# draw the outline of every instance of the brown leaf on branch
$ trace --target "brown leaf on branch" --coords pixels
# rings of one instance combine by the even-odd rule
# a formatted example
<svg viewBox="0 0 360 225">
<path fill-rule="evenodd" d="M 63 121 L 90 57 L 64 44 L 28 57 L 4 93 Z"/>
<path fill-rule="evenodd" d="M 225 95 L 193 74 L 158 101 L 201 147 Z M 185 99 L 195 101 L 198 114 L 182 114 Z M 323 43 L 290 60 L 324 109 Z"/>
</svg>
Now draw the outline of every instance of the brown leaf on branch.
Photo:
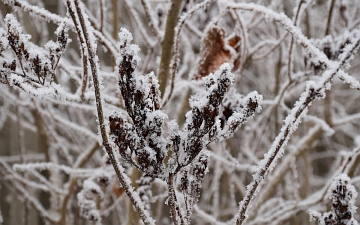
<svg viewBox="0 0 360 225">
<path fill-rule="evenodd" d="M 123 193 L 124 193 L 125 189 L 118 185 L 120 184 L 117 182 L 114 184 L 113 184 L 112 188 L 113 192 L 118 199 Z"/>
<path fill-rule="evenodd" d="M 222 64 L 227 62 L 233 65 L 233 71 L 239 67 L 240 63 L 240 56 L 238 53 L 240 49 L 241 38 L 238 36 L 234 36 L 226 40 L 225 35 L 226 34 L 225 30 L 221 27 L 214 25 L 207 30 L 201 48 L 201 57 L 199 65 L 198 72 L 193 79 L 200 79 L 206 76 L 211 73 L 215 72 Z"/>
</svg>

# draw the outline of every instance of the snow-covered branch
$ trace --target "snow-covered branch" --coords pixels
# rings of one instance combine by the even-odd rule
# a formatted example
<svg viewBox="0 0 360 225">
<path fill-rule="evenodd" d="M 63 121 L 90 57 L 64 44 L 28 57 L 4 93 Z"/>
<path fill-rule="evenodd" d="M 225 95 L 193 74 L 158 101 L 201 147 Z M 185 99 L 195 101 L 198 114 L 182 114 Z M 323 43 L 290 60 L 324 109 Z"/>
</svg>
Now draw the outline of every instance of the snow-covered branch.
<svg viewBox="0 0 360 225">
<path fill-rule="evenodd" d="M 1 196 L 0 223 L 30 225 L 39 223 L 60 224 L 184 224 L 308 224 L 310 214 L 321 224 L 357 224 L 360 218 L 355 212 L 357 204 L 355 197 L 359 188 L 360 142 L 360 107 L 357 103 L 360 98 L 359 51 L 360 42 L 359 19 L 360 6 L 357 1 L 340 0 L 324 1 L 305 0 L 289 1 L 259 1 L 255 2 L 212 0 L 201 1 L 151 0 L 100 1 L 67 0 L 59 1 L 0 0 L 0 162 Z M 329 204 L 327 196 L 332 198 L 332 210 Z"/>
</svg>

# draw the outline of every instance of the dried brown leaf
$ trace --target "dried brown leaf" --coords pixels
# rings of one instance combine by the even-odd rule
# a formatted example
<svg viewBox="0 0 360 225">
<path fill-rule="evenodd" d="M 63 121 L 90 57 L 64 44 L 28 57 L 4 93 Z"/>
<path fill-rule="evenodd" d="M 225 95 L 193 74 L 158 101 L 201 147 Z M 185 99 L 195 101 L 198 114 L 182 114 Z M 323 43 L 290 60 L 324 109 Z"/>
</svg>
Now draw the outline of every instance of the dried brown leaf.
<svg viewBox="0 0 360 225">
<path fill-rule="evenodd" d="M 239 67 L 240 63 L 240 58 L 238 53 L 236 57 L 230 52 L 231 47 L 235 50 L 233 52 L 240 52 L 240 43 L 241 39 L 239 36 L 235 36 L 226 40 L 225 37 L 226 32 L 222 27 L 216 26 L 211 26 L 207 31 L 201 47 L 201 57 L 199 65 L 198 72 L 194 78 L 199 79 L 206 76 L 211 73 L 215 72 L 222 64 L 228 62 L 234 65 L 233 70 Z"/>
</svg>

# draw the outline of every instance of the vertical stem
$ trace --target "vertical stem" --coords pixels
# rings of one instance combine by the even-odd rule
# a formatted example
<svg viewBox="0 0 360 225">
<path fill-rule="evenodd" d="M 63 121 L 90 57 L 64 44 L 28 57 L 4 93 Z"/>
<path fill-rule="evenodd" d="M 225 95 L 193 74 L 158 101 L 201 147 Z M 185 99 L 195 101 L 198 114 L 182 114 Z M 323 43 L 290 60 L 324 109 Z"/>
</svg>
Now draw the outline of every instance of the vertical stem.
<svg viewBox="0 0 360 225">
<path fill-rule="evenodd" d="M 235 9 L 234 11 L 239 24 L 240 28 L 242 32 L 241 41 L 242 41 L 241 46 L 241 55 L 239 55 L 239 56 L 241 60 L 239 68 L 235 71 L 239 73 L 238 74 L 235 79 L 234 84 L 237 85 L 240 81 L 243 69 L 245 68 L 245 63 L 247 56 L 247 48 L 248 38 L 245 26 L 241 16 L 239 14 Z"/>
<path fill-rule="evenodd" d="M 160 89 L 163 100 L 161 108 L 163 108 L 167 103 L 170 99 L 172 95 L 174 87 L 176 73 L 178 65 L 179 57 L 179 42 L 181 30 L 187 18 L 199 9 L 204 8 L 208 3 L 215 1 L 213 0 L 206 0 L 202 2 L 197 4 L 187 12 L 186 16 L 182 17 L 179 21 L 177 25 L 176 33 L 174 35 L 173 39 L 172 39 L 174 43 L 172 44 L 175 46 L 168 49 L 170 50 L 174 49 L 174 52 L 172 56 L 172 60 L 171 66 L 169 65 L 170 63 L 171 59 L 169 58 L 168 57 L 169 62 L 168 66 L 169 66 L 168 71 L 165 78 L 160 76 L 159 74 L 159 77 Z M 164 98 L 165 90 L 167 85 L 166 84 L 169 78 L 170 75 L 172 83 L 171 81 L 170 89 L 168 95 Z M 166 83 L 162 86 L 161 84 L 163 78 L 165 82 Z M 160 71 L 161 69 L 161 63 L 160 65 Z M 171 68 L 171 74 L 170 71 L 170 66 Z M 167 57 L 166 54 L 165 57 Z M 162 89 L 163 86 L 163 91 Z"/>
<path fill-rule="evenodd" d="M 175 32 L 175 28 L 177 24 L 178 17 L 180 10 L 182 1 L 178 0 L 174 0 L 170 1 L 172 2 L 171 8 L 168 13 L 166 24 L 164 39 L 162 43 L 161 44 L 162 48 L 160 64 L 159 73 L 159 80 L 161 96 L 162 98 L 164 95 L 167 84 L 168 79 L 170 70 L 170 64 L 172 57 L 172 51 L 174 42 Z"/>
<path fill-rule="evenodd" d="M 139 225 L 140 219 L 138 213 L 134 210 L 133 205 L 131 201 L 129 201 L 127 209 L 128 209 L 127 225 Z M 141 174 L 139 170 L 133 166 L 132 170 L 131 179 L 133 185 L 136 191 L 139 185 L 135 182 L 141 177 Z"/>
<path fill-rule="evenodd" d="M 324 99 L 324 111 L 323 113 L 325 122 L 327 122 L 331 127 L 332 122 L 331 105 L 331 92 L 329 91 L 327 91 L 327 98 Z M 333 14 L 335 2 L 335 0 L 332 0 L 331 3 L 329 11 L 329 13 L 326 27 L 325 36 L 330 35 L 331 21 Z"/>
<path fill-rule="evenodd" d="M 112 25 L 113 24 L 112 36 L 114 40 L 118 40 L 118 30 L 119 32 L 118 23 L 118 6 L 117 1 L 119 0 L 112 0 L 112 3 L 113 21 Z M 112 67 L 115 67 L 116 63 L 115 55 L 114 54 L 114 59 L 112 59 L 111 64 L 112 62 Z"/>
<path fill-rule="evenodd" d="M 283 52 L 282 47 L 280 44 L 279 51 L 279 56 L 277 64 L 275 70 L 275 85 L 274 96 L 278 95 L 280 90 L 281 80 L 281 76 L 282 60 Z M 278 106 L 274 106 L 274 128 L 275 134 L 279 132 L 280 130 L 279 115 L 278 110 Z M 290 80 L 289 81 L 290 83 Z"/>
<path fill-rule="evenodd" d="M 65 2 L 69 12 L 69 13 L 74 23 L 75 29 L 76 29 L 77 37 L 79 38 L 80 44 L 81 55 L 83 67 L 83 73 L 81 91 L 81 99 L 84 100 L 84 94 L 86 90 L 88 78 L 88 57 L 86 53 L 84 37 L 81 34 L 80 28 L 77 20 L 73 11 L 71 7 L 71 2 L 68 0 Z"/>
<path fill-rule="evenodd" d="M 20 151 L 20 161 L 21 163 L 25 163 L 24 159 L 25 149 L 24 151 L 23 138 L 23 132 L 21 126 L 20 117 L 19 108 L 21 106 L 16 107 L 17 120 L 18 136 L 18 140 Z"/>
<path fill-rule="evenodd" d="M 113 20 L 113 30 L 112 35 L 115 40 L 117 40 L 118 30 L 118 13 L 117 0 L 112 0 L 112 4 Z"/>
<path fill-rule="evenodd" d="M 99 28 L 100 32 L 103 32 L 104 20 L 104 6 L 105 8 L 104 3 L 104 1 L 102 0 L 99 1 L 100 7 L 100 30 Z"/>
<path fill-rule="evenodd" d="M 306 13 L 305 16 L 305 23 L 306 31 L 305 35 L 310 39 L 312 37 L 311 28 L 310 21 L 311 21 L 309 12 L 308 11 L 304 12 Z"/>
<path fill-rule="evenodd" d="M 189 101 L 191 94 L 191 89 L 189 88 L 186 92 L 180 106 L 180 108 L 178 108 L 178 112 L 177 121 L 180 127 L 182 127 L 185 123 L 185 114 L 190 110 Z"/>
<path fill-rule="evenodd" d="M 24 154 L 25 156 L 25 151 L 23 141 L 24 140 L 23 136 L 23 131 L 22 129 L 20 120 L 21 118 L 19 110 L 20 105 L 17 108 L 16 106 L 17 120 L 18 136 L 18 140 L 20 151 L 20 160 L 21 164 L 23 164 L 25 163 Z M 28 203 L 26 197 L 23 201 L 23 211 L 24 209 L 23 223 L 24 225 L 28 225 L 29 213 L 29 208 Z M 27 174 L 23 175 L 26 176 L 27 176 Z"/>
<path fill-rule="evenodd" d="M 170 209 L 170 213 L 172 218 L 175 225 L 181 224 L 185 224 L 184 219 L 184 218 L 182 215 L 180 208 L 178 204 L 176 195 L 173 182 L 174 182 L 174 174 L 170 173 L 168 179 L 167 183 L 168 185 L 168 204 Z"/>
<path fill-rule="evenodd" d="M 327 21 L 326 29 L 325 34 L 325 36 L 330 34 L 331 21 L 333 13 L 335 2 L 337 0 L 332 0 L 331 3 L 330 7 L 329 14 Z"/>
<path fill-rule="evenodd" d="M 323 114 L 325 122 L 331 127 L 333 123 L 332 122 L 332 111 L 331 113 L 332 107 L 332 101 L 331 97 L 333 92 L 327 91 L 326 92 L 327 97 L 324 100 L 324 109 Z"/>
<path fill-rule="evenodd" d="M 48 151 L 49 149 L 49 144 L 48 138 L 46 134 L 45 130 L 43 126 L 43 122 L 37 108 L 36 107 L 34 111 L 32 111 L 32 115 L 35 120 L 35 125 L 37 129 L 37 133 L 39 136 L 40 144 L 40 150 L 41 148 L 44 154 L 46 163 L 47 162 L 50 162 L 50 156 Z M 35 104 L 34 100 L 33 99 L 33 104 Z"/>
</svg>

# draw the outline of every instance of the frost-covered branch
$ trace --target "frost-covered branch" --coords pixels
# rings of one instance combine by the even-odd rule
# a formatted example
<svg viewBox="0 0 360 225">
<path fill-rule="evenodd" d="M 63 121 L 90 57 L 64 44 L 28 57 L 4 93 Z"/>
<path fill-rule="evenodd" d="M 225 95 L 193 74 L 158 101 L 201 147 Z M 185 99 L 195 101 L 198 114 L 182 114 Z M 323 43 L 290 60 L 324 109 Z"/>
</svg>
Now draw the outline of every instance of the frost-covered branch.
<svg viewBox="0 0 360 225">
<path fill-rule="evenodd" d="M 13 184 L 14 189 L 20 194 L 25 197 L 26 197 L 29 202 L 38 213 L 49 221 L 56 222 L 59 217 L 57 214 L 51 213 L 46 210 L 36 198 L 25 189 L 23 185 L 19 184 L 18 180 L 14 179 L 10 179 L 14 177 L 11 176 L 13 172 L 9 165 L 2 160 L 0 158 L 0 163 L 1 173 L 2 177 L 6 178 L 8 176 L 9 181 Z"/>
<path fill-rule="evenodd" d="M 71 28 L 76 29 L 73 24 L 71 19 L 67 18 L 64 18 L 58 15 L 52 13 L 47 10 L 34 5 L 29 4 L 27 1 L 19 0 L 13 0 L 9 1 L 4 1 L 4 3 L 17 7 L 18 7 L 25 11 L 33 14 L 46 21 L 51 21 L 57 24 L 61 24 L 64 23 L 71 27 Z M 110 52 L 114 55 L 116 55 L 116 50 L 115 52 L 114 47 L 111 42 L 111 41 L 108 40 L 108 37 L 106 37 L 100 32 L 96 30 L 93 31 L 94 34 L 104 46 L 106 46 Z"/>
<path fill-rule="evenodd" d="M 318 49 L 308 38 L 304 36 L 300 29 L 293 24 L 292 20 L 288 18 L 285 14 L 281 13 L 277 13 L 263 6 L 250 3 L 228 3 L 227 7 L 235 9 L 239 9 L 253 11 L 258 12 L 271 19 L 277 22 L 286 30 L 290 33 L 297 42 L 299 44 L 303 47 L 306 53 L 314 60 L 315 64 L 325 64 L 326 67 L 331 67 L 332 63 L 325 54 Z"/>
<path fill-rule="evenodd" d="M 151 9 L 151 5 L 150 5 L 148 0 L 141 0 L 141 4 L 143 5 L 147 19 L 148 19 L 148 23 L 151 30 L 154 35 L 159 39 L 163 38 L 162 37 L 162 34 L 158 27 L 155 23 L 156 21 L 153 14 L 153 10 Z"/>
<path fill-rule="evenodd" d="M 74 8 L 75 8 L 74 13 L 76 10 L 76 16 L 80 22 L 82 33 L 84 37 L 86 44 L 87 49 L 87 53 L 89 57 L 89 61 L 94 84 L 96 104 L 97 108 L 97 114 L 99 122 L 99 129 L 101 134 L 102 140 L 102 144 L 109 156 L 110 160 L 119 179 L 126 192 L 133 203 L 139 214 L 141 218 L 145 224 L 152 224 L 154 223 L 144 208 L 144 207 L 140 200 L 133 191 L 131 185 L 127 176 L 124 172 L 124 170 L 115 157 L 112 147 L 109 141 L 105 122 L 104 117 L 103 108 L 103 104 L 101 96 L 101 85 L 99 80 L 98 67 L 98 59 L 96 55 L 96 48 L 94 40 L 93 34 L 91 33 L 92 29 L 86 17 L 82 7 L 79 5 L 82 4 L 78 0 L 74 0 L 72 3 Z"/>
<path fill-rule="evenodd" d="M 322 75 L 323 79 L 319 83 L 308 82 L 305 93 L 304 91 L 300 98 L 296 103 L 290 114 L 288 115 L 282 128 L 268 152 L 265 154 L 265 158 L 259 164 L 256 172 L 253 176 L 254 180 L 248 187 L 246 195 L 240 204 L 240 208 L 236 222 L 238 224 L 242 224 L 246 218 L 246 212 L 249 205 L 255 195 L 256 191 L 264 178 L 265 178 L 269 171 L 271 171 L 276 164 L 278 158 L 283 155 L 284 147 L 287 143 L 291 134 L 296 130 L 303 116 L 307 113 L 308 107 L 316 98 L 325 98 L 325 90 L 330 89 L 331 85 L 331 81 L 333 78 L 340 70 L 345 68 L 353 56 L 358 50 L 360 46 L 360 35 L 357 35 L 347 47 L 340 57 L 340 61 L 335 63 Z"/>
</svg>

